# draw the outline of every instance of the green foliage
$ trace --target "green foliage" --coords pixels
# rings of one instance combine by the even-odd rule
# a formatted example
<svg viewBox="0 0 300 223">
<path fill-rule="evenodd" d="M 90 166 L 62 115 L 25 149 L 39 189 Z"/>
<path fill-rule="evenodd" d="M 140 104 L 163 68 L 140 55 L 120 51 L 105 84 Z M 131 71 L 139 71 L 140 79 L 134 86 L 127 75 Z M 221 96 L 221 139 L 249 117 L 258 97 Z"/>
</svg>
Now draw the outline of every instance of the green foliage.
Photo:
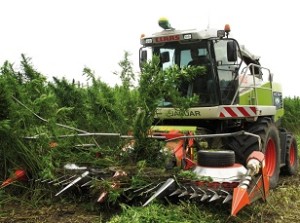
<svg viewBox="0 0 300 223">
<path fill-rule="evenodd" d="M 136 115 L 137 111 L 137 107 L 138 93 L 133 83 L 135 80 L 135 75 L 133 71 L 132 64 L 132 63 L 129 59 L 130 54 L 126 51 L 125 51 L 123 60 L 119 62 L 119 65 L 121 69 L 121 73 L 115 72 L 114 73 L 114 74 L 119 76 L 122 82 L 122 86 L 115 86 L 115 92 L 114 90 L 115 97 L 119 100 L 116 100 L 115 106 L 120 112 L 123 116 L 125 122 L 124 125 L 126 127 L 119 130 L 123 133 L 128 133 L 128 131 L 132 131 L 133 127 L 133 120 Z"/>
<path fill-rule="evenodd" d="M 179 90 L 182 85 L 186 84 L 193 80 L 197 75 L 203 75 L 205 72 L 205 67 L 199 66 L 192 66 L 181 68 L 177 66 L 170 67 L 164 70 L 161 70 L 159 65 L 160 61 L 158 57 L 154 57 L 150 62 L 144 64 L 142 68 L 141 79 L 140 77 L 139 86 L 140 106 L 148 113 L 152 114 L 160 104 L 166 100 L 172 103 L 173 107 L 177 107 L 179 109 L 186 109 L 194 105 L 194 104 L 198 98 L 194 98 L 192 94 L 189 99 L 185 95 L 181 95 L 181 93 Z"/>
<path fill-rule="evenodd" d="M 86 89 L 87 95 L 87 103 L 85 106 L 87 109 L 86 113 L 87 113 L 86 125 L 89 125 L 85 128 L 91 131 L 104 132 L 124 132 L 128 127 L 128 121 L 134 117 L 126 117 L 126 115 L 134 115 L 131 109 L 129 113 L 123 113 L 130 104 L 133 108 L 136 103 L 134 100 L 134 95 L 132 98 L 130 93 L 125 94 L 128 99 L 124 100 L 123 94 L 120 92 L 122 88 L 113 88 L 95 78 L 95 76 L 91 70 L 87 68 L 84 69 L 84 74 L 89 76 L 92 80 L 93 85 Z"/>
<path fill-rule="evenodd" d="M 0 179 L 6 178 L 16 168 L 25 168 L 31 177 L 53 177 L 53 171 L 57 168 L 61 168 L 64 163 L 69 162 L 83 163 L 88 161 L 100 166 L 111 165 L 113 157 L 117 155 L 114 148 L 99 148 L 99 142 L 118 144 L 115 139 L 105 140 L 101 138 L 90 137 L 84 138 L 76 137 L 76 133 L 105 132 L 126 132 L 130 128 L 129 124 L 135 115 L 137 101 L 136 92 L 129 89 L 127 74 L 131 77 L 128 53 L 125 57 L 126 72 L 121 74 L 125 85 L 113 88 L 95 78 L 94 73 L 88 68 L 84 69 L 83 74 L 92 80 L 92 85 L 84 87 L 74 81 L 70 83 L 65 79 L 53 78 L 53 82 L 46 82 L 46 77 L 34 69 L 29 58 L 22 55 L 21 70 L 16 72 L 13 65 L 8 62 L 4 63 L 0 70 L 0 158 Z M 95 144 L 94 148 L 81 149 L 75 145 L 86 144 Z M 106 154 L 110 155 L 112 159 L 105 156 L 100 159 L 95 159 L 95 154 Z M 54 149 L 48 145 L 51 141 L 58 145 Z M 74 137 L 60 138 L 61 135 L 74 135 Z M 25 139 L 28 135 L 32 139 Z"/>
<path fill-rule="evenodd" d="M 295 133 L 299 133 L 300 131 L 300 98 L 298 97 L 290 98 L 292 97 L 286 97 L 288 98 L 284 98 L 284 107 L 285 113 L 282 120 L 282 125 L 289 130 Z"/>
<path fill-rule="evenodd" d="M 119 223 L 123 222 L 142 223 L 188 223 L 195 222 L 204 223 L 213 222 L 218 223 L 222 222 L 219 217 L 217 213 L 212 214 L 202 210 L 194 204 L 182 203 L 178 205 L 169 205 L 168 208 L 160 204 L 155 203 L 145 207 L 133 207 L 122 205 L 122 213 L 110 219 L 109 223 Z"/>
<path fill-rule="evenodd" d="M 211 182 L 212 180 L 212 178 L 208 176 L 200 176 L 194 172 L 190 171 L 182 170 L 180 170 L 178 174 L 178 178 L 181 178 L 185 180 L 195 180 L 206 181 Z"/>
<path fill-rule="evenodd" d="M 7 62 L 1 67 L 0 80 L 0 104 L 1 108 L 0 123 L 0 149 L 0 177 L 2 178 L 15 169 L 19 168 L 30 169 L 30 171 L 33 176 L 37 176 L 42 165 L 36 152 L 22 137 L 26 134 L 30 133 L 40 125 L 40 120 L 36 119 L 32 114 L 20 101 L 34 108 L 38 98 L 46 92 L 44 88 L 46 78 L 39 73 L 34 71 L 34 69 L 27 58 L 22 54 L 21 71 L 18 72 L 14 70 L 13 66 Z"/>
<path fill-rule="evenodd" d="M 163 150 L 163 144 L 159 143 L 147 137 L 154 122 L 155 115 L 158 107 L 167 100 L 169 102 L 180 111 L 181 111 L 183 115 L 185 110 L 194 105 L 198 98 L 193 96 L 187 98 L 186 96 L 182 95 L 178 89 L 184 84 L 188 83 L 197 75 L 201 75 L 205 72 L 205 68 L 200 66 L 198 67 L 186 67 L 181 69 L 177 66 L 171 67 L 165 70 L 161 70 L 159 65 L 160 63 L 159 57 L 154 56 L 152 60 L 143 64 L 138 88 L 139 96 L 139 107 L 140 109 L 135 120 L 134 127 L 135 148 L 132 154 L 134 156 L 134 160 L 149 160 L 153 166 L 161 166 L 165 159 L 164 155 L 161 151 Z M 154 164 L 153 160 L 159 161 Z M 159 160 L 156 158 L 162 155 Z"/>
<path fill-rule="evenodd" d="M 131 61 L 129 59 L 130 53 L 126 51 L 124 53 L 124 59 L 118 63 L 121 69 L 121 71 L 120 73 L 116 72 L 114 72 L 114 74 L 119 76 L 122 82 L 122 86 L 121 87 L 127 90 L 129 90 L 130 87 L 133 87 L 133 83 L 132 83 L 135 79 L 135 75 L 133 71 L 132 65 L 133 65 Z"/>
</svg>

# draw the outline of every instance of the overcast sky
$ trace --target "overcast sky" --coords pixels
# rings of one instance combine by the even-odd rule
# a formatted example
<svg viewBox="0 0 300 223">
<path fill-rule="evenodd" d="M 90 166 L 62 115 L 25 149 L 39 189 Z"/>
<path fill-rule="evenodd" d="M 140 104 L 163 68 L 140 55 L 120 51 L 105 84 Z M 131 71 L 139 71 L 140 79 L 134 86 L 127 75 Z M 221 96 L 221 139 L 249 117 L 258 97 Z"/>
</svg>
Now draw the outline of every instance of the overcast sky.
<svg viewBox="0 0 300 223">
<path fill-rule="evenodd" d="M 112 85 L 118 82 L 118 78 L 112 73 L 119 70 L 118 62 L 123 59 L 124 51 L 128 51 L 131 55 L 129 59 L 133 62 L 135 71 L 138 71 L 138 51 L 140 47 L 140 37 L 141 33 L 150 34 L 161 30 L 157 22 L 160 17 L 167 17 L 174 28 L 181 29 L 199 28 L 204 30 L 208 25 L 212 28 L 222 29 L 226 23 L 230 24 L 233 36 L 252 53 L 261 57 L 260 61 L 263 66 L 269 68 L 274 75 L 274 81 L 282 83 L 284 96 L 300 96 L 299 78 L 300 73 L 298 69 L 300 48 L 298 41 L 300 15 L 297 0 L 276 0 L 270 1 L 254 0 L 250 1 L 230 0 L 187 0 L 183 1 L 157 0 L 146 1 L 128 0 L 111 0 L 107 1 L 97 0 L 0 0 L 0 67 L 6 59 L 18 69 L 22 53 L 32 59 L 32 63 L 37 70 L 51 79 L 52 76 L 85 81 L 82 72 L 84 66 L 92 69 L 101 80 Z"/>
</svg>

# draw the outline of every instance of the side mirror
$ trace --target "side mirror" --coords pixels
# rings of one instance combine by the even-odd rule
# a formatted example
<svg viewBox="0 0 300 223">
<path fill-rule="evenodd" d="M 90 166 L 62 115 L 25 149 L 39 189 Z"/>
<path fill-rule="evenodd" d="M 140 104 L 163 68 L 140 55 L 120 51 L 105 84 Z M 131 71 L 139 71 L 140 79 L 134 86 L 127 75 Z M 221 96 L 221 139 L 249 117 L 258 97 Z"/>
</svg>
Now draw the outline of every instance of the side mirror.
<svg viewBox="0 0 300 223">
<path fill-rule="evenodd" d="M 169 52 L 162 52 L 160 55 L 160 62 L 163 63 L 171 61 L 170 60 L 170 56 Z"/>
<path fill-rule="evenodd" d="M 237 46 L 235 42 L 234 41 L 230 41 L 228 42 L 227 43 L 227 58 L 229 62 L 233 62 L 237 61 Z"/>
<path fill-rule="evenodd" d="M 144 48 L 140 48 L 139 55 L 139 66 L 141 67 L 143 63 L 147 61 L 147 50 Z"/>
</svg>

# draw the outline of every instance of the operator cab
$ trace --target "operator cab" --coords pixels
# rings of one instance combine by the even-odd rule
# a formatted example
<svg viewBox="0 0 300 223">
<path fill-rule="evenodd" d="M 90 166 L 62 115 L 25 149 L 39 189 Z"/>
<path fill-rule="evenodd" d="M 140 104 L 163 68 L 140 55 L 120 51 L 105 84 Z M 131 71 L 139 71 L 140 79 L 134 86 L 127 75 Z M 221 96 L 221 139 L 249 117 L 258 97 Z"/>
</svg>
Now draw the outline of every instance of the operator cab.
<svg viewBox="0 0 300 223">
<path fill-rule="evenodd" d="M 166 24 L 162 32 L 156 33 L 149 37 L 141 37 L 141 43 L 143 46 L 140 50 L 140 67 L 145 62 L 151 60 L 154 54 L 159 56 L 161 69 L 164 70 L 176 65 L 182 69 L 189 66 L 201 66 L 205 68 L 205 72 L 194 77 L 192 81 L 186 82 L 177 87 L 180 92 L 183 96 L 190 97 L 195 95 L 199 97 L 199 102 L 194 106 L 197 107 L 217 106 L 217 105 L 238 103 L 238 98 L 236 94 L 238 87 L 238 70 L 241 63 L 238 59 L 239 49 L 238 43 L 234 39 L 228 38 L 228 30 L 227 33 L 227 38 L 224 38 L 226 31 L 206 30 L 202 31 L 190 30 L 183 30 L 185 31 L 176 30 Z"/>
</svg>

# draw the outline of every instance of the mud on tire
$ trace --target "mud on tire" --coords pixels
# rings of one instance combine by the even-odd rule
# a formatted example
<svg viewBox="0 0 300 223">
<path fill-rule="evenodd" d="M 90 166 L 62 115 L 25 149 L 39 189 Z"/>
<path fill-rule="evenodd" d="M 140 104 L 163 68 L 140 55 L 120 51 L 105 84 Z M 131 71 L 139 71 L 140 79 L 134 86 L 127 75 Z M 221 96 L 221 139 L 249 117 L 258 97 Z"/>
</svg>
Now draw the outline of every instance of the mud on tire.
<svg viewBox="0 0 300 223">
<path fill-rule="evenodd" d="M 270 187 L 274 189 L 277 185 L 279 180 L 280 166 L 280 142 L 279 133 L 277 128 L 273 122 L 271 118 L 268 117 L 258 118 L 258 120 L 254 123 L 249 124 L 245 127 L 245 131 L 259 135 L 261 137 L 262 147 L 262 151 L 265 155 L 265 161 L 267 173 L 270 177 Z M 244 136 L 231 137 L 227 143 L 227 147 L 235 152 L 237 162 L 245 165 L 248 157 L 253 151 L 258 151 L 259 149 L 258 139 L 252 136 L 242 135 Z"/>
</svg>

